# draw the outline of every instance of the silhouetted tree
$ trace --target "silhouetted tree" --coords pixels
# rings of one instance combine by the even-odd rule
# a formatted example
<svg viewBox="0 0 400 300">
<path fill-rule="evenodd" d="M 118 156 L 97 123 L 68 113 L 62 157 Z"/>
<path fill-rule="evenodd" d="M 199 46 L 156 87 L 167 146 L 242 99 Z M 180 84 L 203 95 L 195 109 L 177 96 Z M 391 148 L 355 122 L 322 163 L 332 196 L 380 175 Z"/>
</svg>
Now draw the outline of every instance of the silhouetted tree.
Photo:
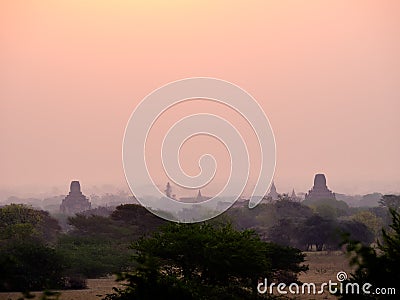
<svg viewBox="0 0 400 300">
<path fill-rule="evenodd" d="M 321 251 L 329 245 L 331 245 L 334 237 L 335 223 L 331 220 L 325 219 L 317 215 L 314 215 L 305 221 L 304 226 L 300 229 L 301 233 L 301 239 L 302 243 L 305 247 L 306 250 L 312 250 L 314 245 L 317 251 Z"/>
<path fill-rule="evenodd" d="M 298 273 L 307 270 L 306 266 L 299 265 L 304 261 L 304 256 L 299 250 L 264 242 L 252 230 L 237 231 L 230 225 L 213 226 L 209 224 L 171 224 L 149 237 L 141 239 L 133 244 L 133 249 L 137 251 L 136 261 L 140 264 L 134 272 L 121 274 L 120 279 L 128 282 L 125 288 L 116 290 L 114 294 L 108 295 L 105 299 L 256 299 L 260 297 L 256 290 L 258 280 L 265 277 L 272 278 L 278 277 L 283 280 L 295 280 Z"/>
<path fill-rule="evenodd" d="M 400 281 L 400 213 L 392 209 L 390 211 L 392 218 L 392 224 L 390 225 L 392 232 L 389 234 L 387 230 L 382 230 L 382 241 L 378 243 L 378 249 L 364 245 L 360 242 L 353 240 L 347 238 L 343 244 L 347 244 L 347 250 L 351 257 L 350 263 L 357 268 L 348 281 L 351 282 L 357 282 L 361 285 L 365 283 L 370 283 L 373 287 L 369 290 L 372 292 L 374 288 L 397 288 Z M 370 295 L 363 294 L 361 295 L 342 295 L 341 299 L 393 299 L 394 295 L 380 295 L 371 293 Z"/>
<path fill-rule="evenodd" d="M 285 218 L 286 219 L 280 219 L 276 225 L 272 227 L 268 230 L 267 240 L 280 245 L 289 246 L 293 246 L 298 244 L 298 240 L 299 236 L 298 231 L 298 224 L 295 223 L 293 219 L 289 219 Z"/>
<path fill-rule="evenodd" d="M 162 225 L 166 223 L 166 221 L 156 216 L 141 205 L 131 204 L 126 204 L 117 206 L 113 213 L 111 214 L 111 218 L 113 221 L 125 226 L 128 225 L 134 225 L 137 227 L 138 235 L 141 235 L 152 232 L 157 229 Z"/>
</svg>

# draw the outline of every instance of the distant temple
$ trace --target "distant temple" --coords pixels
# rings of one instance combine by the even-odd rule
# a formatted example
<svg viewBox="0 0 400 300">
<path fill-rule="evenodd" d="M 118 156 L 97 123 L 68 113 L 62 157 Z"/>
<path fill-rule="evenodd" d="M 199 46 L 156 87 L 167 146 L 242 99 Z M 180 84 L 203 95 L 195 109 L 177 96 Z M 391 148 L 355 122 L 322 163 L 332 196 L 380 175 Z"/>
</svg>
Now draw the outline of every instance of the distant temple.
<svg viewBox="0 0 400 300">
<path fill-rule="evenodd" d="M 196 200 L 203 201 L 204 198 L 203 197 L 201 193 L 201 190 L 198 190 L 198 194 L 197 195 Z"/>
<path fill-rule="evenodd" d="M 171 198 L 172 198 L 172 188 L 170 184 L 170 182 L 168 182 L 164 191 L 166 196 L 166 197 Z"/>
<path fill-rule="evenodd" d="M 68 195 L 63 199 L 61 204 L 60 207 L 60 212 L 64 214 L 74 214 L 91 209 L 91 204 L 86 196 L 82 194 L 80 185 L 79 181 L 72 181 L 70 187 L 70 191 Z"/>
<path fill-rule="evenodd" d="M 335 194 L 331 191 L 328 188 L 326 184 L 326 179 L 324 174 L 316 174 L 314 180 L 314 185 L 310 191 L 305 195 L 305 200 L 314 200 L 329 199 L 336 200 Z"/>
<path fill-rule="evenodd" d="M 299 197 L 297 197 L 297 196 L 294 189 L 293 188 L 292 193 L 290 197 L 290 200 L 295 201 L 299 201 Z"/>
<path fill-rule="evenodd" d="M 276 200 L 278 199 L 279 194 L 277 192 L 274 182 L 272 182 L 271 187 L 269 193 L 265 196 L 268 198 L 275 201 Z"/>
<path fill-rule="evenodd" d="M 204 196 L 202 195 L 200 190 L 198 190 L 198 193 L 196 197 L 181 197 L 179 200 L 183 202 L 190 203 L 198 203 L 211 199 L 211 197 Z"/>
</svg>

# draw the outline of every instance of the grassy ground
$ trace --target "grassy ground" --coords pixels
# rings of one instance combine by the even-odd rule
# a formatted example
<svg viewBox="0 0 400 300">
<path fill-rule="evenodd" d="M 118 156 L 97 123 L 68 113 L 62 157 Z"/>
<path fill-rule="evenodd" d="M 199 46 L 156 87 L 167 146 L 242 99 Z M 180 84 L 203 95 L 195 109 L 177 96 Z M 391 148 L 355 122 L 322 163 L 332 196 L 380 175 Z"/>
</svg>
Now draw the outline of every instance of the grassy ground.
<svg viewBox="0 0 400 300">
<path fill-rule="evenodd" d="M 314 283 L 318 286 L 322 283 L 327 282 L 331 280 L 336 282 L 336 274 L 340 271 L 344 271 L 349 275 L 351 271 L 350 267 L 348 265 L 348 258 L 341 251 L 329 252 L 324 251 L 322 252 L 306 252 L 306 262 L 309 266 L 309 270 L 306 274 L 301 274 L 299 278 L 301 282 Z M 88 279 L 88 289 L 80 290 L 67 290 L 63 291 L 59 300 L 90 300 L 95 299 L 99 300 L 103 297 L 96 295 L 105 295 L 112 292 L 112 287 L 119 285 L 114 280 L 114 278 L 108 278 L 104 279 Z M 335 296 L 331 295 L 326 291 L 321 295 L 301 295 L 291 296 L 290 298 L 303 300 L 304 299 L 310 300 L 315 299 L 337 299 Z M 0 300 L 17 300 L 21 295 L 20 293 L 0 293 Z M 33 294 L 39 295 L 42 293 L 38 292 Z"/>
</svg>

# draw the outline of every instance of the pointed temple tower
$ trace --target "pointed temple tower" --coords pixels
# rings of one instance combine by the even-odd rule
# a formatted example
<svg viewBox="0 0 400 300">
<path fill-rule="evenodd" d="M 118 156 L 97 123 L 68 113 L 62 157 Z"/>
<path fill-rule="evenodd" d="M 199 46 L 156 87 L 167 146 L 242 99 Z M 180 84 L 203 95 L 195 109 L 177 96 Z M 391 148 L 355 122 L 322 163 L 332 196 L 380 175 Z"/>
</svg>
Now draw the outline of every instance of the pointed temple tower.
<svg viewBox="0 0 400 300">
<path fill-rule="evenodd" d="M 293 188 L 292 193 L 290 197 L 291 200 L 294 201 L 298 201 L 299 199 L 296 194 L 294 189 Z"/>
<path fill-rule="evenodd" d="M 326 179 L 324 174 L 316 174 L 314 180 L 314 185 L 310 191 L 305 195 L 305 200 L 312 200 L 331 199 L 336 200 L 335 194 L 333 192 L 329 190 L 326 184 Z"/>
<path fill-rule="evenodd" d="M 198 194 L 197 195 L 196 200 L 201 201 L 203 200 L 203 197 L 201 193 L 201 190 L 198 190 Z"/>
<path fill-rule="evenodd" d="M 166 196 L 169 198 L 172 198 L 172 188 L 170 184 L 170 182 L 168 182 L 164 191 Z"/>
<path fill-rule="evenodd" d="M 70 191 L 68 195 L 62 201 L 62 202 L 60 206 L 60 212 L 64 214 L 68 214 L 69 215 L 78 213 L 87 210 L 91 209 L 91 204 L 86 196 L 82 194 L 80 185 L 79 181 L 72 181 L 70 187 Z"/>
<path fill-rule="evenodd" d="M 267 193 L 267 198 L 271 198 L 273 200 L 277 200 L 279 195 L 277 192 L 274 182 L 272 182 L 270 190 L 268 194 Z"/>
</svg>

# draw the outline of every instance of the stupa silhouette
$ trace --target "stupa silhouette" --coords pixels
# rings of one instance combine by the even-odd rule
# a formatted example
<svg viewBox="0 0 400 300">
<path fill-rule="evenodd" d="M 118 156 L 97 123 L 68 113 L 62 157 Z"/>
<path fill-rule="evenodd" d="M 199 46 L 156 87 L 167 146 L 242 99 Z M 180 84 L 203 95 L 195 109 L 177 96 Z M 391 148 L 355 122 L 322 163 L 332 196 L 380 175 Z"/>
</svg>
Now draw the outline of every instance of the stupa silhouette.
<svg viewBox="0 0 400 300">
<path fill-rule="evenodd" d="M 72 181 L 70 185 L 70 191 L 68 195 L 63 199 L 61 204 L 60 207 L 60 212 L 64 214 L 69 214 L 69 215 L 78 213 L 87 210 L 91 209 L 91 204 L 86 196 L 82 194 L 80 185 L 79 181 Z"/>
</svg>

